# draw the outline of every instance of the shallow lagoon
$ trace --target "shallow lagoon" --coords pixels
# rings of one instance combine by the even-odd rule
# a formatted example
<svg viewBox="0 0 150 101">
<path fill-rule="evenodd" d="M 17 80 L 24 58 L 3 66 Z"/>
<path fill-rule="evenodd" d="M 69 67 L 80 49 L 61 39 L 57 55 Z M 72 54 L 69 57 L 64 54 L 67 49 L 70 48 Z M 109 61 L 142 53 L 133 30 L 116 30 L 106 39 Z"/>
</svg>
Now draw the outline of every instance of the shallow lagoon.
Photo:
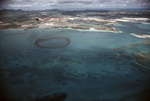
<svg viewBox="0 0 150 101">
<path fill-rule="evenodd" d="M 138 54 L 145 54 L 149 52 L 150 48 L 149 38 L 138 38 L 130 34 L 133 33 L 140 34 L 145 34 L 149 35 L 150 30 L 148 28 L 149 24 L 143 24 L 142 28 L 142 24 L 132 23 L 121 23 L 115 26 L 117 29 L 123 31 L 123 33 L 117 33 L 102 31 L 88 31 L 57 28 L 51 29 L 44 29 L 38 28 L 30 30 L 25 31 L 22 29 L 9 29 L 0 31 L 0 61 L 1 73 L 0 71 L 1 79 L 1 90 L 3 98 L 4 98 L 10 101 L 47 101 L 45 100 L 40 100 L 47 96 L 51 99 L 57 98 L 64 99 L 67 101 L 131 101 L 144 101 L 150 93 L 149 89 L 150 81 L 150 73 L 149 68 L 137 62 L 137 58 Z"/>
</svg>

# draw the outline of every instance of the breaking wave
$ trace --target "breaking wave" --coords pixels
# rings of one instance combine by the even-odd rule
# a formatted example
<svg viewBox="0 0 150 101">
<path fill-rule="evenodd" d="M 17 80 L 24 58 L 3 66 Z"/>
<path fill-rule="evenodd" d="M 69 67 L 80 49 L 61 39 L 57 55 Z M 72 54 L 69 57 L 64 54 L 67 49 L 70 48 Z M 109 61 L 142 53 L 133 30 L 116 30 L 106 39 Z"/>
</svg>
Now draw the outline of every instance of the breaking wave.
<svg viewBox="0 0 150 101">
<path fill-rule="evenodd" d="M 139 38 L 150 38 L 150 35 L 140 35 L 132 33 L 131 35 L 132 35 Z"/>
</svg>

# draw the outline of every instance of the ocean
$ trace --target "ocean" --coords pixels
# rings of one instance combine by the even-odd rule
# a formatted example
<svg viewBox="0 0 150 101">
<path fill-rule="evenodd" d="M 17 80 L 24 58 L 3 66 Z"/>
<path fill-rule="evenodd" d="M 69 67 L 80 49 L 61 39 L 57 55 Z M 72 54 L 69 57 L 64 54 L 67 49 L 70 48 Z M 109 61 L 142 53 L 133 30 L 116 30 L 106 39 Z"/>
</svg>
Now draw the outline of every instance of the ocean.
<svg viewBox="0 0 150 101">
<path fill-rule="evenodd" d="M 150 43 L 150 24 L 126 22 L 120 22 L 113 26 L 118 30 L 122 31 L 122 33 L 111 32 L 107 31 L 81 30 L 77 30 L 66 28 L 53 28 L 49 29 L 37 28 L 25 31 L 22 29 L 8 29 L 0 30 L 0 84 L 1 88 L 2 96 L 10 101 L 47 101 L 48 98 L 53 99 L 49 101 L 144 101 L 148 97 L 145 95 L 150 94 L 150 67 L 149 63 Z"/>
</svg>

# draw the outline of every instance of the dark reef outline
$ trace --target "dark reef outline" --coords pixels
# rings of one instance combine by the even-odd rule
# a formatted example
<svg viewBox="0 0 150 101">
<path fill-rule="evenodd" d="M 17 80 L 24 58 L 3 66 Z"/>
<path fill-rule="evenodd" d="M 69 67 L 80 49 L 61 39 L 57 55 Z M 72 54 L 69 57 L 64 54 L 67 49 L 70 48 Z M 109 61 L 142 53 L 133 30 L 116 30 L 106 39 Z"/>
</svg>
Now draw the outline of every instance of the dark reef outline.
<svg viewBox="0 0 150 101">
<path fill-rule="evenodd" d="M 37 39 L 34 43 L 37 47 L 42 48 L 55 49 L 59 48 L 63 48 L 69 45 L 71 41 L 70 40 L 69 38 L 65 37 L 53 37 L 51 38 L 47 38 L 41 39 Z M 40 42 L 43 42 L 48 40 L 52 40 L 53 39 L 59 39 L 67 41 L 67 43 L 63 45 L 59 46 L 44 46 L 40 45 Z"/>
</svg>

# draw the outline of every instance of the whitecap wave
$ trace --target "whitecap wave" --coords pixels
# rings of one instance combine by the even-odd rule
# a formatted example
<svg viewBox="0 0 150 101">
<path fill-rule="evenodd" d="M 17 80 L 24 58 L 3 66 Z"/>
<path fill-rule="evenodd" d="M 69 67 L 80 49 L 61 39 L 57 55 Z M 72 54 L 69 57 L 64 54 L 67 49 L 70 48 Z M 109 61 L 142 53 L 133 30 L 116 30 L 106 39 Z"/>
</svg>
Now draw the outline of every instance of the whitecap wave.
<svg viewBox="0 0 150 101">
<path fill-rule="evenodd" d="M 131 35 L 132 35 L 139 38 L 150 38 L 150 35 L 140 35 L 132 33 Z"/>
</svg>

